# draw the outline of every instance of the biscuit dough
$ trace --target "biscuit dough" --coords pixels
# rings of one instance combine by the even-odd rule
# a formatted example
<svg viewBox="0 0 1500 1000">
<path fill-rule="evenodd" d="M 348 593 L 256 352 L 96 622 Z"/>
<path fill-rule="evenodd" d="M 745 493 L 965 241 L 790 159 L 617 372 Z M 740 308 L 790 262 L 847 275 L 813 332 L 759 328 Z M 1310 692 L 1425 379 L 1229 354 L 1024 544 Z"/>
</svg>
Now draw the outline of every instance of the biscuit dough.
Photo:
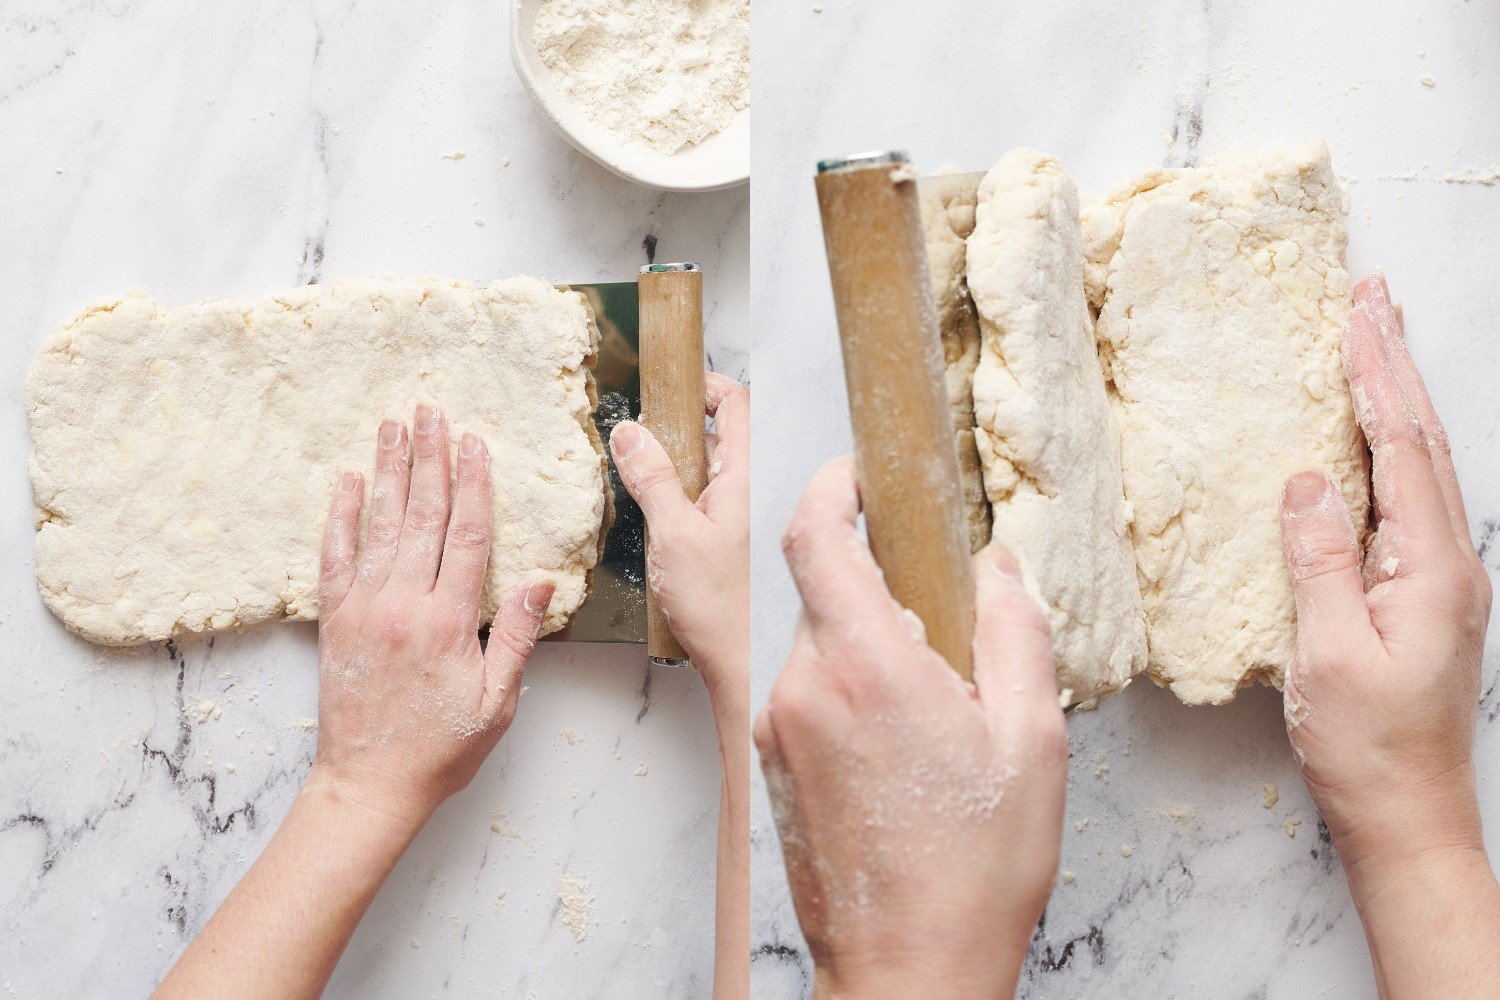
<svg viewBox="0 0 1500 1000">
<path fill-rule="evenodd" d="M 1269 154 L 1221 156 L 1199 168 L 1156 171 L 1137 180 L 1086 211 L 1090 296 L 1099 308 L 1097 332 L 1106 370 L 1117 396 L 1125 495 L 1134 508 L 1133 539 L 1149 633 L 1151 675 L 1188 703 L 1222 703 L 1256 679 L 1280 687 L 1293 650 L 1295 615 L 1290 580 L 1282 555 L 1278 508 L 1284 480 L 1299 471 L 1326 468 L 1340 483 L 1360 538 L 1366 536 L 1369 467 L 1341 364 L 1340 332 L 1351 301 L 1351 282 L 1343 264 L 1346 245 L 1345 198 L 1322 142 Z"/>
<path fill-rule="evenodd" d="M 1074 700 L 1087 701 L 1122 688 L 1146 665 L 1146 638 L 1121 479 L 1119 442 L 1095 345 L 1093 325 L 1085 298 L 1077 190 L 1055 158 L 1024 148 L 1005 153 L 980 184 L 976 221 L 967 244 L 968 285 L 980 320 L 983 348 L 972 383 L 977 445 L 989 501 L 993 506 L 993 536 L 1016 553 L 1025 581 L 1049 612 L 1060 687 L 1072 689 Z"/>
<path fill-rule="evenodd" d="M 966 241 L 974 229 L 977 198 L 973 184 L 961 175 L 939 175 L 922 180 L 918 186 L 924 231 L 924 240 L 945 361 L 945 387 L 953 422 L 971 551 L 977 552 L 989 542 L 991 519 L 975 438 L 973 379 L 980 357 L 980 332 L 966 278 L 967 262 Z"/>
<path fill-rule="evenodd" d="M 531 278 L 513 278 L 487 287 L 436 279 L 401 286 L 350 281 L 306 287 L 251 303 L 219 302 L 168 310 L 142 296 L 97 301 L 53 333 L 29 376 L 26 392 L 32 432 L 31 477 L 37 512 L 37 575 L 43 600 L 72 630 L 95 642 L 121 645 L 277 620 L 315 619 L 321 531 L 336 475 L 345 468 L 372 473 L 377 425 L 387 416 L 409 419 L 418 400 L 438 404 L 450 417 L 455 445 L 462 430 L 477 432 L 489 444 L 494 478 L 494 540 L 481 607 L 483 620 L 490 621 L 498 600 L 533 573 L 558 585 L 542 631 L 561 628 L 585 597 L 590 569 L 598 562 L 606 505 L 602 451 L 593 425 L 591 376 L 597 333 L 582 297 Z"/>
</svg>

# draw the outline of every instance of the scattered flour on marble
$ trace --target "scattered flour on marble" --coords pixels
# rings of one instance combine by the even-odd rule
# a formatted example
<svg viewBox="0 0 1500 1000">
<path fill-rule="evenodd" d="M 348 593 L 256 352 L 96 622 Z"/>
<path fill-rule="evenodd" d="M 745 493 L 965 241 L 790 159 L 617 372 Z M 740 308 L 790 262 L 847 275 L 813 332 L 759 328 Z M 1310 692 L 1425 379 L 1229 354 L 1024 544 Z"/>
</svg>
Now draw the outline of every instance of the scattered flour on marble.
<svg viewBox="0 0 1500 1000">
<path fill-rule="evenodd" d="M 541 0 L 533 29 L 533 44 L 562 92 L 591 122 L 626 141 L 645 146 L 662 155 L 671 155 L 725 129 L 749 101 L 749 0 Z"/>
<path fill-rule="evenodd" d="M 591 883 L 582 876 L 564 873 L 559 882 L 557 897 L 561 905 L 560 922 L 572 932 L 577 942 L 583 942 L 588 936 L 590 927 L 594 923 L 593 908 L 596 900 Z"/>
</svg>

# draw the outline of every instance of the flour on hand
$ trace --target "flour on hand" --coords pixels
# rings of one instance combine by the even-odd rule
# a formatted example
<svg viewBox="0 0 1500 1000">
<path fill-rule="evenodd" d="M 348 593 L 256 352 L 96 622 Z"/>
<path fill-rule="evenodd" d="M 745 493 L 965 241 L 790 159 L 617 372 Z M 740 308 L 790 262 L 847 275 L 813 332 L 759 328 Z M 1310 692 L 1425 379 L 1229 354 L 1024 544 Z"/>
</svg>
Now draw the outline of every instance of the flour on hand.
<svg viewBox="0 0 1500 1000">
<path fill-rule="evenodd" d="M 541 0 L 533 30 L 533 44 L 564 94 L 594 123 L 624 140 L 644 145 L 661 155 L 671 155 L 725 129 L 749 100 L 749 0 Z"/>
</svg>

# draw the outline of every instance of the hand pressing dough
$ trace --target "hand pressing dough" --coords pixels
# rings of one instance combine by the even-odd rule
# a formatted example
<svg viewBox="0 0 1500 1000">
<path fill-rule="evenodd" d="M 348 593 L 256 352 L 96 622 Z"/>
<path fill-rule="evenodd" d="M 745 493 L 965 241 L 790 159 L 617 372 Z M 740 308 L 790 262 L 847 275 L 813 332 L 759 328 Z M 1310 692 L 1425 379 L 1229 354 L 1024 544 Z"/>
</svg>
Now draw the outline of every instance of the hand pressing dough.
<svg viewBox="0 0 1500 1000">
<path fill-rule="evenodd" d="M 966 279 L 966 241 L 974 227 L 977 196 L 973 182 L 964 175 L 938 175 L 921 180 L 919 186 L 925 245 L 945 359 L 945 386 L 953 422 L 971 551 L 979 551 L 990 539 L 990 517 L 976 445 L 972 382 L 980 354 L 980 333 Z"/>
<path fill-rule="evenodd" d="M 417 401 L 437 403 L 450 418 L 454 447 L 465 429 L 481 435 L 490 449 L 494 481 L 494 540 L 480 612 L 491 621 L 498 600 L 529 576 L 547 577 L 558 585 L 542 631 L 560 629 L 585 597 L 590 570 L 598 560 L 606 508 L 602 452 L 592 421 L 591 367 L 598 334 L 582 297 L 529 278 L 513 278 L 486 288 L 442 279 L 397 286 L 349 281 L 300 289 L 252 303 L 220 302 L 168 310 L 142 296 L 92 304 L 53 334 L 27 380 L 27 404 L 32 426 L 31 476 L 37 511 L 37 574 L 43 600 L 70 628 L 94 642 L 124 645 L 268 621 L 316 619 L 320 537 L 336 476 L 343 469 L 364 469 L 370 499 L 377 428 L 383 417 L 410 420 Z"/>
<path fill-rule="evenodd" d="M 1346 245 L 1345 200 L 1322 142 L 1266 155 L 1221 157 L 1195 169 L 1163 170 L 1146 175 L 1087 210 L 1090 295 L 1100 309 L 1097 329 L 1102 357 L 1118 399 L 1125 493 L 1134 510 L 1133 538 L 1149 631 L 1151 673 L 1187 703 L 1222 703 L 1255 679 L 1280 687 L 1293 649 L 1295 617 L 1290 581 L 1282 554 L 1278 510 L 1283 482 L 1298 471 L 1326 469 L 1340 482 L 1361 540 L 1367 531 L 1368 459 L 1341 366 L 1339 337 L 1351 299 L 1351 282 L 1342 262 Z"/>
<path fill-rule="evenodd" d="M 980 185 L 976 222 L 967 245 L 968 284 L 981 322 L 982 351 L 973 382 L 977 445 L 993 515 L 993 537 L 1015 552 L 1027 583 L 1049 612 L 1060 685 L 1082 702 L 1119 689 L 1146 666 L 1146 637 L 1128 528 L 1129 513 L 1121 487 L 1120 452 L 1084 292 L 1082 243 L 1077 190 L 1054 158 L 1023 147 L 1004 154 Z"/>
</svg>

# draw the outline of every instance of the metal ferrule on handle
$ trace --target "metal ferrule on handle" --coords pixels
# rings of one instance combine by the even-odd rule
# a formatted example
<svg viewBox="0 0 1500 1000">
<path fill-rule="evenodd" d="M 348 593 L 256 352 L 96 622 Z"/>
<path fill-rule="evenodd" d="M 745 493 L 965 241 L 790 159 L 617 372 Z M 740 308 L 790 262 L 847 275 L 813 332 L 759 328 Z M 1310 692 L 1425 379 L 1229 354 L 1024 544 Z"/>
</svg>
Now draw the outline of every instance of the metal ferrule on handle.
<svg viewBox="0 0 1500 1000">
<path fill-rule="evenodd" d="M 952 420 L 946 400 L 944 360 L 926 262 L 916 184 L 904 153 L 874 152 L 819 162 L 816 185 L 842 347 L 863 510 L 871 548 L 894 598 L 923 622 L 928 643 L 965 679 L 971 679 L 974 608 L 972 568 Z"/>
<path fill-rule="evenodd" d="M 642 266 L 638 275 L 641 420 L 666 450 L 689 499 L 696 502 L 708 480 L 704 432 L 705 381 L 702 312 L 702 271 L 696 263 L 671 263 Z M 654 664 L 687 665 L 688 654 L 678 642 L 655 596 L 658 585 L 650 556 L 649 526 L 647 530 L 647 651 Z"/>
</svg>

